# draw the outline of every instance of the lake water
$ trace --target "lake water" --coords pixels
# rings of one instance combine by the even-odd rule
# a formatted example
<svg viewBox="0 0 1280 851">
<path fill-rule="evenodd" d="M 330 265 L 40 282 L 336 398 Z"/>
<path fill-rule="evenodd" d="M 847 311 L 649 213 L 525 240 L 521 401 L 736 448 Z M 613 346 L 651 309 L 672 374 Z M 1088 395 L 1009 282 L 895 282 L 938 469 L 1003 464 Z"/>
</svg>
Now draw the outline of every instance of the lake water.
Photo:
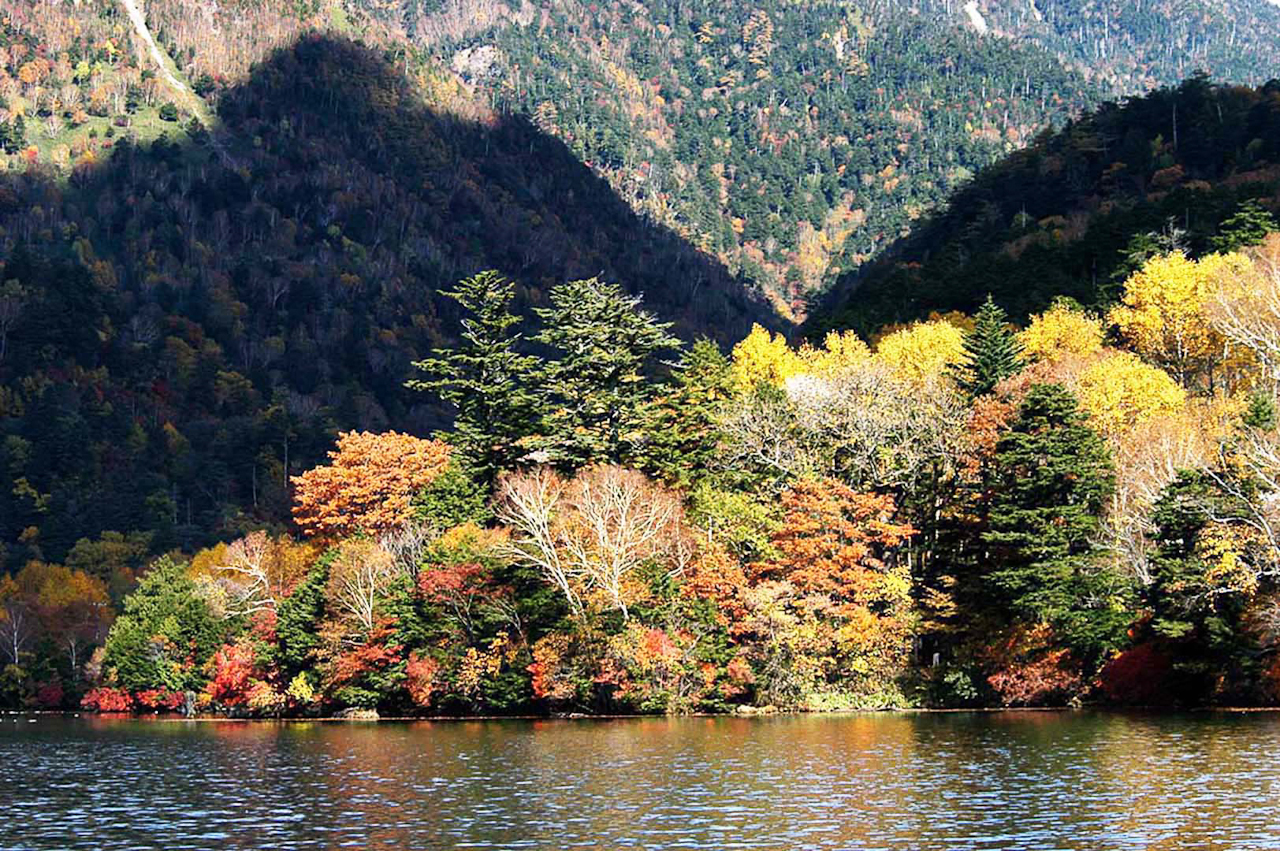
<svg viewBox="0 0 1280 851">
<path fill-rule="evenodd" d="M 276 848 L 569 849 L 1141 849 L 1280 848 L 1280 714 L 1017 713 L 893 714 L 800 717 L 385 723 L 203 722 L 0 716 L 0 848 Z"/>
</svg>

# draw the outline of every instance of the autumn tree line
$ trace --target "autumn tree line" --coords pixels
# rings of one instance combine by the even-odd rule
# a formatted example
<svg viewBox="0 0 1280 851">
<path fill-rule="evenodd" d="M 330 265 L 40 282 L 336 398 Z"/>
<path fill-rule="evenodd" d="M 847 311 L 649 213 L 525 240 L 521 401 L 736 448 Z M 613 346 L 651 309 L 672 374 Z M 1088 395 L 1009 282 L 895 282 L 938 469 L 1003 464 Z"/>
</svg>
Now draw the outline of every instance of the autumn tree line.
<svg viewBox="0 0 1280 851">
<path fill-rule="evenodd" d="M 455 426 L 428 439 L 397 432 L 343 432 L 325 463 L 292 479 L 294 534 L 254 533 L 186 556 L 177 551 L 152 563 L 124 596 L 82 568 L 33 561 L 0 586 L 4 701 L 16 705 L 300 716 L 354 710 L 401 714 L 729 711 L 741 707 L 811 710 L 916 706 L 1273 703 L 1280 698 L 1280 514 L 1280 440 L 1275 402 L 1280 369 L 1280 240 L 1267 213 L 1249 206 L 1227 223 L 1218 251 L 1194 258 L 1174 247 L 1143 262 L 1105 314 L 1062 300 L 1017 328 L 991 299 L 973 316 L 950 314 L 884 329 L 868 342 L 847 331 L 797 347 L 759 327 L 726 354 L 705 339 L 686 347 L 633 296 L 598 278 L 560 284 L 530 317 L 512 313 L 515 285 L 493 271 L 471 276 L 446 293 L 464 312 L 459 343 L 421 360 L 411 386 L 455 408 Z"/>
</svg>

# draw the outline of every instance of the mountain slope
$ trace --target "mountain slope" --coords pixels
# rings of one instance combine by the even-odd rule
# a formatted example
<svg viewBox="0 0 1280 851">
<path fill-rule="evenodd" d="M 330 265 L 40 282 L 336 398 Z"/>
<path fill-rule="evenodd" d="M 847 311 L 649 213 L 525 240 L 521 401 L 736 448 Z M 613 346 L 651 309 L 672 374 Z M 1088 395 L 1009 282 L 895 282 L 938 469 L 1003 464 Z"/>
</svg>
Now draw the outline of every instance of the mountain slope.
<svg viewBox="0 0 1280 851">
<path fill-rule="evenodd" d="M 1162 89 L 1119 105 L 1107 105 L 982 172 L 940 212 L 880 259 L 837 283 L 807 327 L 816 336 L 833 327 L 852 327 L 867 333 L 884 324 L 923 317 L 933 311 L 972 310 L 990 294 L 1017 318 L 1043 308 L 1055 297 L 1066 294 L 1083 303 L 1104 306 L 1114 298 L 1147 233 L 1180 232 L 1179 244 L 1196 255 L 1213 249 L 1210 239 L 1245 200 L 1273 210 L 1280 209 L 1280 84 L 1272 82 L 1258 89 L 1220 85 L 1198 76 L 1173 89 Z"/>
<path fill-rule="evenodd" d="M 673 228 L 768 290 L 784 313 L 803 316 L 806 297 L 844 271 L 858 267 L 902 235 L 926 212 L 940 205 L 978 170 L 1031 141 L 1038 131 L 1108 97 L 1142 93 L 1154 85 L 1176 83 L 1200 67 L 1226 80 L 1260 83 L 1278 70 L 1274 47 L 1280 40 L 1280 11 L 1266 4 L 1242 2 L 1029 2 L 1025 0 L 791 3 L 769 0 L 743 4 L 649 0 L 642 3 L 448 1 L 399 4 L 405 27 L 432 54 L 501 108 L 532 114 L 541 127 L 561 138 L 638 209 Z"/>
<path fill-rule="evenodd" d="M 980 170 L 1111 91 L 1130 91 L 1202 62 L 1229 76 L 1267 73 L 1261 44 L 1275 43 L 1276 14 L 1259 3 L 647 2 L 574 4 L 563 0 L 150 0 L 140 5 L 160 61 L 123 2 L 15 0 L 0 20 L 0 540 L 8 563 L 63 557 L 82 536 L 150 529 L 152 549 L 189 546 L 287 517 L 287 476 L 319 459 L 340 427 L 429 431 L 449 413 L 403 388 L 412 361 L 448 339 L 457 328 L 453 305 L 436 292 L 462 275 L 493 266 L 518 279 L 521 302 L 538 303 L 551 282 L 600 273 L 634 291 L 688 338 L 707 332 L 723 343 L 739 339 L 753 321 L 784 324 L 757 295 L 799 318 L 811 292 L 871 261 L 960 191 L 954 217 L 989 241 L 991 264 L 943 267 L 923 284 L 923 295 L 846 276 L 831 322 L 864 325 L 962 299 L 1009 275 L 1001 250 L 1014 214 L 999 180 L 1031 182 L 1040 194 L 1026 201 L 1042 218 L 1088 214 L 1112 150 L 1123 145 L 1126 181 L 1171 186 L 1142 228 L 1180 202 L 1201 172 L 1167 173 L 1192 142 L 1184 129 L 1177 145 L 1160 123 L 1170 104 L 1153 101 L 1151 120 L 1048 153 L 1032 164 L 972 185 Z M 1041 290 L 1071 291 L 1124 246 L 1129 225 L 1116 224 L 1116 236 L 1072 242 L 1074 231 L 1052 223 L 1019 234 L 1022 258 L 1046 257 Z M 1231 170 L 1269 157 L 1269 120 L 1263 102 L 1229 114 L 1241 137 L 1206 137 L 1232 152 Z M 1044 253 L 1043 241 L 1062 229 L 1071 245 L 1102 245 L 1101 255 Z M 1213 203 L 1219 219 L 1240 192 Z"/>
<path fill-rule="evenodd" d="M 309 36 L 275 53 L 218 98 L 222 153 L 198 124 L 147 143 L 112 138 L 97 162 L 78 165 L 69 183 L 38 168 L 0 175 L 0 236 L 3 240 L 0 309 L 7 348 L 0 362 L 0 533 L 17 565 L 34 556 L 61 560 L 77 540 L 106 530 L 155 532 L 153 547 L 188 546 L 288 516 L 287 477 L 321 460 L 338 428 L 426 432 L 447 422 L 447 413 L 427 396 L 404 389 L 413 363 L 457 333 L 457 307 L 437 292 L 478 269 L 498 268 L 519 281 L 521 304 L 540 303 L 549 284 L 599 274 L 645 296 L 648 308 L 673 319 L 685 338 L 704 332 L 727 343 L 743 336 L 753 321 L 771 322 L 768 309 L 720 266 L 664 229 L 642 220 L 560 144 L 518 117 L 462 118 L 424 103 L 418 87 L 381 54 L 346 39 Z"/>
<path fill-rule="evenodd" d="M 986 166 L 1031 141 L 1040 129 L 1111 97 L 1141 93 L 1204 68 L 1223 81 L 1259 84 L 1277 72 L 1280 7 L 1242 0 L 1150 0 L 1141 4 L 1094 0 L 907 0 L 723 3 L 701 0 L 589 3 L 566 0 L 150 0 L 141 6 L 164 55 L 157 67 L 144 40 L 132 34 L 123 0 L 88 0 L 51 11 L 37 0 L 18 0 L 4 38 L 23 42 L 25 55 L 10 55 L 0 95 L 28 113 L 26 137 L 40 160 L 66 166 L 94 153 L 94 142 L 127 111 L 127 131 L 147 141 L 166 129 L 154 111 L 166 98 L 210 126 L 203 102 L 174 96 L 163 83 L 170 70 L 211 105 L 245 78 L 254 63 L 308 31 L 334 31 L 356 36 L 402 68 L 440 109 L 475 118 L 490 109 L 526 115 L 604 179 L 639 213 L 670 228 L 753 286 L 765 289 L 782 314 L 803 319 L 810 295 L 876 256 Z M 32 85 L 16 82 L 35 54 L 49 61 L 49 72 Z M 9 145 L 16 160 L 24 145 Z"/>
</svg>

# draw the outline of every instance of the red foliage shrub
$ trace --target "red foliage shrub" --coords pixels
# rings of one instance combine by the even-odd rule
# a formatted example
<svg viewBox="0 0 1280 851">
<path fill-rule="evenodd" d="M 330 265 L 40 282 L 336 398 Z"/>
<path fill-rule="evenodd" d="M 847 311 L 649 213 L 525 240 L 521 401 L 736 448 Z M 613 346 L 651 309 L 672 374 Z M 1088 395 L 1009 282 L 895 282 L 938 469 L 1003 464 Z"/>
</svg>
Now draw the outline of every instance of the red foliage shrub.
<svg viewBox="0 0 1280 851">
<path fill-rule="evenodd" d="M 439 662 L 427 656 L 419 656 L 416 651 L 409 655 L 406 665 L 407 687 L 410 696 L 416 705 L 425 708 L 429 706 L 435 693 L 438 689 L 437 676 L 440 670 Z"/>
<path fill-rule="evenodd" d="M 468 562 L 460 564 L 432 565 L 424 568 L 418 578 L 418 588 L 424 599 L 436 603 L 450 603 L 461 593 L 475 594 L 482 590 L 484 579 L 484 567 L 477 562 Z"/>
<path fill-rule="evenodd" d="M 184 699 L 182 693 L 165 689 L 150 689 L 137 692 L 135 696 L 138 704 L 149 709 L 174 711 L 183 705 Z"/>
<path fill-rule="evenodd" d="M 62 707 L 65 696 L 65 692 L 61 682 L 56 680 L 37 684 L 35 692 L 35 700 L 37 708 L 46 709 L 57 709 Z"/>
<path fill-rule="evenodd" d="M 680 649 L 670 636 L 663 630 L 658 628 L 650 628 L 645 631 L 643 645 L 644 652 L 656 662 L 672 662 L 680 657 Z"/>
<path fill-rule="evenodd" d="M 1056 638 L 1050 626 L 1044 623 L 1033 625 L 1017 625 L 1008 630 L 983 653 L 987 668 L 994 672 L 986 679 L 1006 706 L 1038 706 L 1063 704 L 1083 691 L 1084 683 L 1077 662 L 1068 650 L 1058 648 Z"/>
<path fill-rule="evenodd" d="M 1106 698 L 1111 702 L 1132 705 L 1154 705 L 1168 702 L 1169 680 L 1172 673 L 1172 659 L 1151 642 L 1130 648 L 1108 662 L 1101 670 L 1098 684 Z"/>
<path fill-rule="evenodd" d="M 987 681 L 999 695 L 1003 704 L 1007 706 L 1038 706 L 1060 704 L 1079 693 L 1083 683 L 1074 660 L 1068 650 L 1052 650 L 1031 661 L 1015 663 L 989 676 Z"/>
<path fill-rule="evenodd" d="M 266 644 L 274 644 L 277 639 L 277 614 L 275 609 L 265 609 L 255 613 L 250 624 L 250 631 L 253 637 Z"/>
<path fill-rule="evenodd" d="M 394 621 L 383 620 L 368 634 L 367 643 L 341 653 L 333 658 L 327 669 L 326 688 L 333 689 L 357 682 L 369 673 L 384 670 L 401 661 L 403 646 L 392 642 L 394 634 Z"/>
<path fill-rule="evenodd" d="M 134 703 L 132 698 L 126 690 L 107 687 L 90 689 L 83 697 L 80 704 L 83 709 L 100 712 L 128 712 L 134 710 Z"/>
<path fill-rule="evenodd" d="M 743 685 L 755 683 L 755 675 L 751 667 L 745 660 L 740 657 L 736 657 L 727 664 L 726 671 L 729 678 L 733 683 Z"/>
<path fill-rule="evenodd" d="M 534 697 L 541 700 L 551 696 L 553 688 L 553 673 L 550 665 L 545 662 L 536 661 L 526 666 L 526 670 L 531 674 L 531 687 Z"/>
<path fill-rule="evenodd" d="M 214 702 L 229 706 L 244 705 L 248 699 L 248 692 L 255 673 L 256 663 L 255 651 L 249 642 L 239 641 L 219 648 L 209 662 L 211 678 L 204 691 Z"/>
</svg>

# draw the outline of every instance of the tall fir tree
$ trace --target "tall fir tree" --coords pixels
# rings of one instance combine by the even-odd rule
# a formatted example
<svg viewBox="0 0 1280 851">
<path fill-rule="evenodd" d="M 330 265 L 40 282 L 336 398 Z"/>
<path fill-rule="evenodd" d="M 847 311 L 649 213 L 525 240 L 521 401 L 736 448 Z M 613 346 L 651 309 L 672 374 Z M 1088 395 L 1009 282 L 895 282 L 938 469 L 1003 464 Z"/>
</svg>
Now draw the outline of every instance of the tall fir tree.
<svg viewBox="0 0 1280 851">
<path fill-rule="evenodd" d="M 653 393 L 654 384 L 645 378 L 656 354 L 679 347 L 679 340 L 668 333 L 670 323 L 659 323 L 652 314 L 641 309 L 641 298 L 627 295 L 616 285 L 593 278 L 560 284 L 550 291 L 551 308 L 534 308 L 544 324 L 535 340 L 553 349 L 557 355 L 545 365 L 541 387 L 548 412 L 544 422 L 543 448 L 552 462 L 568 470 L 598 462 L 621 462 L 628 453 L 628 447 L 639 439 L 644 423 L 644 410 Z"/>
<path fill-rule="evenodd" d="M 698 341 L 684 354 L 671 379 L 644 408 L 642 439 L 630 447 L 628 461 L 647 473 L 689 491 L 708 473 L 720 438 L 716 414 L 718 406 L 733 393 L 733 379 L 730 361 L 712 341 L 704 338 Z"/>
<path fill-rule="evenodd" d="M 1009 326 L 1007 314 L 989 297 L 976 314 L 974 330 L 966 336 L 964 344 L 965 360 L 956 370 L 957 384 L 973 398 L 991 393 L 999 382 L 1017 373 L 1021 368 L 1021 347 Z"/>
<path fill-rule="evenodd" d="M 500 472 L 512 468 L 527 450 L 520 441 L 536 431 L 540 415 L 539 400 L 531 388 L 538 358 L 518 352 L 522 336 L 515 328 L 521 320 L 509 311 L 515 292 L 514 284 L 494 271 L 486 271 L 460 281 L 455 290 L 441 293 L 455 300 L 472 315 L 462 320 L 462 342 L 456 349 L 436 349 L 433 356 L 414 364 L 430 377 L 407 382 L 412 389 L 433 391 L 457 410 L 453 434 L 447 437 L 462 457 L 472 476 L 488 487 Z"/>
<path fill-rule="evenodd" d="M 1218 691 L 1228 693 L 1254 676 L 1260 649 L 1256 632 L 1247 628 L 1246 616 L 1254 595 L 1241 589 L 1229 590 L 1229 575 L 1221 571 L 1222 565 L 1244 561 L 1236 548 L 1248 538 L 1234 534 L 1248 526 L 1238 520 L 1251 516 L 1248 502 L 1224 493 L 1212 476 L 1205 472 L 1183 470 L 1164 489 L 1154 507 L 1150 587 L 1144 589 L 1145 602 L 1150 611 L 1149 635 L 1174 653 L 1173 677 L 1167 685 L 1170 699 L 1177 702 L 1198 702 Z"/>
<path fill-rule="evenodd" d="M 1060 385 L 1034 385 L 1024 399 L 1011 429 L 1000 439 L 988 487 L 991 494 L 988 527 L 982 536 L 988 550 L 984 582 L 989 600 L 1008 618 L 1034 623 L 1047 622 L 1082 660 L 1096 662 L 1122 635 L 1130 617 L 1127 607 L 1116 603 L 1126 595 L 1124 584 L 1103 562 L 1098 544 L 1103 508 L 1115 489 L 1114 469 L 1108 445 L 1088 424 L 1074 397 Z"/>
<path fill-rule="evenodd" d="M 1257 200 L 1250 199 L 1241 203 L 1235 213 L 1222 222 L 1217 236 L 1211 238 L 1210 243 L 1214 251 L 1224 253 L 1260 244 L 1268 234 L 1280 230 L 1280 226 L 1272 213 L 1260 205 Z"/>
</svg>

